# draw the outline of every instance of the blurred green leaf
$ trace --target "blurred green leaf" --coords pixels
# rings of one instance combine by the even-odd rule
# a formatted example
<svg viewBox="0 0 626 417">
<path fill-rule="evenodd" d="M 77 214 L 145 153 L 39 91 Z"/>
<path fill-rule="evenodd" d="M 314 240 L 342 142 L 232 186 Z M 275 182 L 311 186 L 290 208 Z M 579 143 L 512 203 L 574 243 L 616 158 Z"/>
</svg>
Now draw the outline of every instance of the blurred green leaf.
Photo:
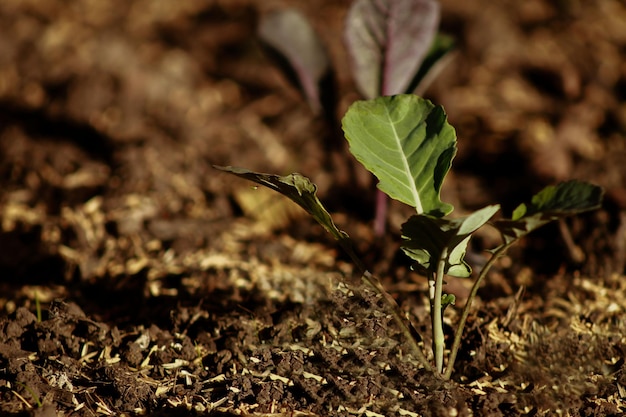
<svg viewBox="0 0 626 417">
<path fill-rule="evenodd" d="M 421 96 L 426 90 L 432 82 L 451 59 L 453 54 L 449 53 L 454 50 L 455 44 L 454 39 L 450 36 L 438 32 L 435 39 L 415 76 L 406 91 L 408 93 L 413 93 Z"/>
</svg>

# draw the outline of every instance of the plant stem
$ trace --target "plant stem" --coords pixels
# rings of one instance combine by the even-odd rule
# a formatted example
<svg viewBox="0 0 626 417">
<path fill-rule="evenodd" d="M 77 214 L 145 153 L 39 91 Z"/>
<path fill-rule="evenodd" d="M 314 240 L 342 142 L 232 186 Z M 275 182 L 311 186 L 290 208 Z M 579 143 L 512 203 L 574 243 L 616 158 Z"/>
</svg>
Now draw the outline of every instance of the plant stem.
<svg viewBox="0 0 626 417">
<path fill-rule="evenodd" d="M 34 295 L 35 299 L 36 315 L 38 324 L 39 323 L 41 323 L 42 319 L 42 315 L 40 302 L 38 292 L 36 289 Z"/>
<path fill-rule="evenodd" d="M 33 399 L 36 402 L 37 408 L 41 408 L 43 405 L 40 398 L 39 397 L 29 386 L 21 382 L 17 381 L 15 383 L 21 386 L 30 394 Z"/>
<path fill-rule="evenodd" d="M 384 236 L 386 230 L 387 214 L 389 201 L 388 200 L 388 196 L 382 191 L 377 189 L 376 192 L 375 218 L 374 225 L 374 231 L 375 237 L 379 238 Z"/>
<path fill-rule="evenodd" d="M 442 295 L 443 279 L 446 261 L 448 256 L 448 250 L 446 246 L 441 253 L 435 278 L 435 288 L 434 295 L 431 306 L 431 312 L 433 327 L 433 351 L 435 359 L 435 366 L 438 373 L 443 373 L 443 356 L 445 344 L 445 340 L 443 330 L 443 322 Z"/>
<path fill-rule="evenodd" d="M 485 264 L 473 285 L 464 308 L 456 330 L 446 370 L 443 376 L 444 380 L 449 380 L 451 376 L 463 333 L 464 327 L 470 311 L 470 309 L 482 281 L 497 259 L 502 256 L 517 239 L 511 241 L 502 245 L 495 250 L 489 260 Z"/>
</svg>

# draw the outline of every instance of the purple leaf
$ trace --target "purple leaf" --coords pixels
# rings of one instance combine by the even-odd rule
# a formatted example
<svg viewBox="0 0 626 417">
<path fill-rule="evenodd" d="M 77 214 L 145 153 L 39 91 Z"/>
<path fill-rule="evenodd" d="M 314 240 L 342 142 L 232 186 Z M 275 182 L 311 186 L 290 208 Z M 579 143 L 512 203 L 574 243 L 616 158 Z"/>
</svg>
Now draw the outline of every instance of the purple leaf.
<svg viewBox="0 0 626 417">
<path fill-rule="evenodd" d="M 320 98 L 320 83 L 330 68 L 329 60 L 325 49 L 321 41 L 304 16 L 298 11 L 291 9 L 285 9 L 270 13 L 261 20 L 258 33 L 262 40 L 282 56 L 286 60 L 293 71 L 297 83 L 312 109 L 317 113 L 321 110 L 322 106 Z"/>
<path fill-rule="evenodd" d="M 436 0 L 356 0 L 348 14 L 346 24 L 346 44 L 352 61 L 354 77 L 360 91 L 366 99 L 371 99 L 383 95 L 391 95 L 412 92 L 407 91 L 434 39 L 438 26 L 441 8 Z"/>
</svg>

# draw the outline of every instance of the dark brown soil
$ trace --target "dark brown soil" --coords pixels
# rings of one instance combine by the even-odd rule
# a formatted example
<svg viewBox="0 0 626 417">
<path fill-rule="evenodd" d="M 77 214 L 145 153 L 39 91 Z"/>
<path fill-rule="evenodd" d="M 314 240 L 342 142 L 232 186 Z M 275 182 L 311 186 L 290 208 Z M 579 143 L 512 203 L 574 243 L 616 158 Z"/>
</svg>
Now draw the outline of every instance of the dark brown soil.
<svg viewBox="0 0 626 417">
<path fill-rule="evenodd" d="M 0 412 L 4 416 L 216 415 L 273 416 L 617 416 L 626 414 L 626 23 L 626 5 L 619 1 L 443 1 L 442 30 L 457 38 L 457 54 L 426 94 L 445 107 L 459 137 L 459 153 L 444 189 L 444 200 L 455 204 L 458 214 L 500 201 L 507 212 L 545 185 L 576 177 L 606 187 L 603 209 L 545 228 L 513 249 L 488 278 L 474 306 L 452 380 L 445 383 L 419 366 L 380 300 L 366 289 L 345 285 L 354 268 L 320 227 L 282 198 L 212 169 L 210 164 L 233 165 L 282 174 L 298 171 L 312 178 L 340 226 L 353 236 L 364 259 L 419 327 L 429 345 L 426 282 L 408 270 L 409 264 L 398 251 L 398 227 L 408 214 L 405 208 L 392 204 L 389 235 L 381 241 L 371 236 L 374 190 L 371 178 L 348 156 L 336 126 L 315 115 L 258 44 L 254 26 L 267 10 L 298 4 L 326 41 L 336 68 L 337 118 L 357 96 L 340 39 L 348 1 L 216 0 L 206 2 L 3 0 L 0 4 Z M 471 281 L 449 281 L 449 288 L 460 296 L 456 307 L 446 309 L 447 332 L 452 332 Z M 482 250 L 498 244 L 497 237 L 487 229 L 475 239 L 471 257 L 477 265 L 485 260 Z"/>
</svg>

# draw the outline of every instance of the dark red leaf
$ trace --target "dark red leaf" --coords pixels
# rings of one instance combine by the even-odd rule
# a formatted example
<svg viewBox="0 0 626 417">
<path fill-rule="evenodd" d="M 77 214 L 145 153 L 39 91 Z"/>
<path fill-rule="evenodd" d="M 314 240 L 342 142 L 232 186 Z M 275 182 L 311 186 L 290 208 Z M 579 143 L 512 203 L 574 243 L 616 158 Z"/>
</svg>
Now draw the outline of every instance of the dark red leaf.
<svg viewBox="0 0 626 417">
<path fill-rule="evenodd" d="M 433 0 L 356 0 L 348 14 L 346 24 L 346 43 L 353 65 L 353 73 L 359 89 L 365 98 L 371 99 L 383 95 L 410 93 L 409 88 L 433 42 L 439 24 L 440 10 L 439 2 Z"/>
<path fill-rule="evenodd" d="M 319 38 L 305 17 L 298 11 L 291 9 L 285 9 L 270 13 L 261 20 L 258 33 L 261 39 L 280 55 L 290 66 L 297 83 L 312 109 L 316 112 L 321 111 L 320 90 L 320 83 L 330 68 L 328 56 Z"/>
</svg>

